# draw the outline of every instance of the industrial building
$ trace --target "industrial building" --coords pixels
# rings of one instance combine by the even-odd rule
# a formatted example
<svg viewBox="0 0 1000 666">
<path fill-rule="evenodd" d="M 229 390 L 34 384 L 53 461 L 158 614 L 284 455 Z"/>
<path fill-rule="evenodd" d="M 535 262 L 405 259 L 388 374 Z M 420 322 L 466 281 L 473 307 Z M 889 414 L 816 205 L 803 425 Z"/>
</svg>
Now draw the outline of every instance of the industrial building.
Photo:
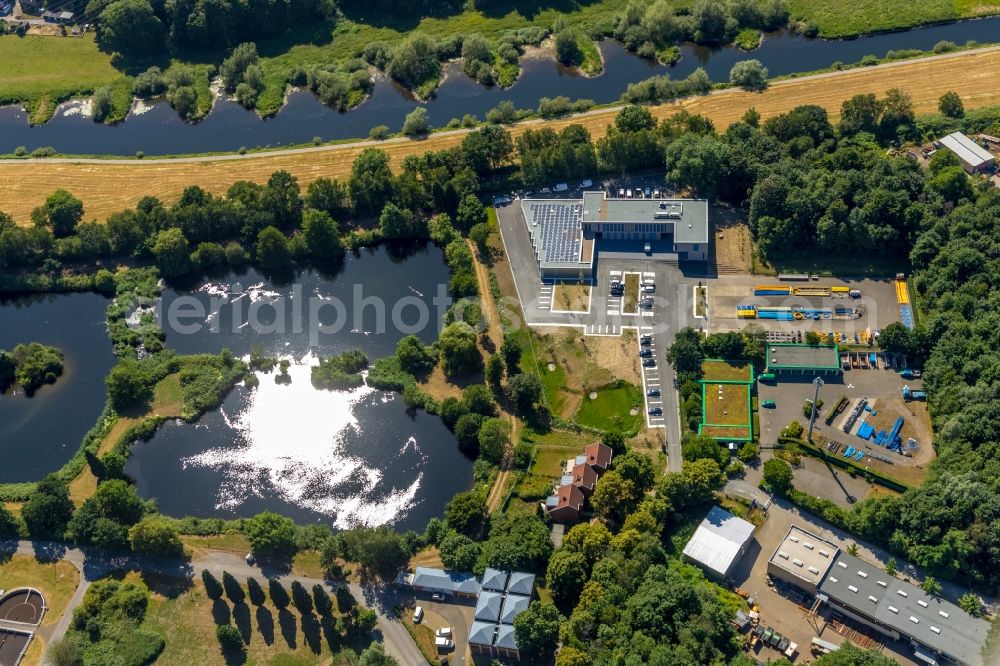
<svg viewBox="0 0 1000 666">
<path fill-rule="evenodd" d="M 957 664 L 961 666 L 985 666 L 981 653 L 990 629 L 990 623 L 970 615 L 954 604 L 926 593 L 920 587 L 889 574 L 880 568 L 842 551 L 834 543 L 793 525 L 768 561 L 768 572 L 772 577 L 790 584 L 814 596 L 819 605 L 826 604 L 833 610 L 894 640 L 908 640 L 917 660 L 932 666 L 940 664 Z"/>
<path fill-rule="evenodd" d="M 995 163 L 995 158 L 991 153 L 961 132 L 955 132 L 940 139 L 939 143 L 957 156 L 966 172 L 971 173 L 982 173 Z"/>
<path fill-rule="evenodd" d="M 599 240 L 634 241 L 638 243 L 649 241 L 669 241 L 677 261 L 707 261 L 709 240 L 708 201 L 699 199 L 630 199 L 609 197 L 604 191 L 583 192 L 583 199 L 523 199 L 521 206 L 542 279 L 592 279 L 595 258 L 595 242 Z"/>
<path fill-rule="evenodd" d="M 710 577 L 721 581 L 727 578 L 735 565 L 743 557 L 753 537 L 754 525 L 715 505 L 699 526 L 683 550 L 684 559 L 701 567 Z"/>
<path fill-rule="evenodd" d="M 519 660 L 520 655 L 513 626 L 514 619 L 530 605 L 534 589 L 535 575 L 522 572 L 506 572 L 488 568 L 484 574 L 468 639 L 469 647 L 473 655 L 482 655 Z"/>
<path fill-rule="evenodd" d="M 768 343 L 766 350 L 766 366 L 765 373 L 777 375 L 839 375 L 843 372 L 840 361 L 839 348 L 835 345 L 814 345 L 790 343 Z"/>
</svg>

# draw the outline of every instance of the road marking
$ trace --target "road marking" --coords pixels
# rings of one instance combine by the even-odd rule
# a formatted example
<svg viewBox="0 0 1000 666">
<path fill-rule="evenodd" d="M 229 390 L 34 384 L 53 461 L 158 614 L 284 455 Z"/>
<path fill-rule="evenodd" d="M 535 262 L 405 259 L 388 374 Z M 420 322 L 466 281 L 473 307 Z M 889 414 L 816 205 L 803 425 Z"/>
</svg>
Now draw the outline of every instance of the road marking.
<svg viewBox="0 0 1000 666">
<path fill-rule="evenodd" d="M 654 313 L 650 311 L 643 311 L 641 314 L 646 317 L 650 317 L 654 316 Z"/>
<path fill-rule="evenodd" d="M 644 272 L 641 274 L 645 277 L 655 277 L 657 273 L 653 272 Z"/>
</svg>

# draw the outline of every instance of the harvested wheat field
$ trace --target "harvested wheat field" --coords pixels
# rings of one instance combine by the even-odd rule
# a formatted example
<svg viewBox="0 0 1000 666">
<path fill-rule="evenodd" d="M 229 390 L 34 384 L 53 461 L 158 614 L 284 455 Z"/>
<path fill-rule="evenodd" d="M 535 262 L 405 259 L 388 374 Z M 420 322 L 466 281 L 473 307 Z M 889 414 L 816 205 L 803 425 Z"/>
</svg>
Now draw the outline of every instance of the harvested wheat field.
<svg viewBox="0 0 1000 666">
<path fill-rule="evenodd" d="M 144 195 L 154 195 L 170 203 L 186 186 L 196 184 L 216 193 L 224 192 L 235 180 L 248 179 L 263 182 L 272 172 L 285 168 L 305 184 L 320 176 L 343 179 L 348 176 L 354 157 L 373 142 L 366 141 L 334 146 L 287 150 L 253 155 L 210 156 L 156 160 L 105 160 L 57 159 L 0 161 L 5 176 L 0 182 L 0 207 L 22 224 L 28 224 L 30 211 L 55 189 L 64 187 L 85 201 L 87 219 L 103 220 L 111 213 L 133 205 Z M 935 111 L 940 95 L 950 90 L 960 94 L 967 108 L 1000 104 L 1000 86 L 996 86 L 996 74 L 1000 69 L 1000 46 L 976 50 L 776 82 L 761 94 L 732 89 L 652 107 L 654 115 L 663 118 L 683 109 L 711 117 L 720 131 L 741 117 L 751 105 L 765 118 L 807 103 L 824 106 L 835 120 L 843 101 L 858 93 L 881 93 L 896 86 L 911 94 L 917 114 Z M 406 155 L 452 147 L 460 143 L 467 129 L 431 135 L 425 140 L 394 139 L 377 144 L 389 154 L 396 168 Z M 513 135 L 543 124 L 559 129 L 571 123 L 583 124 L 595 138 L 602 136 L 618 109 L 608 108 L 557 120 L 524 122 L 512 128 Z"/>
</svg>

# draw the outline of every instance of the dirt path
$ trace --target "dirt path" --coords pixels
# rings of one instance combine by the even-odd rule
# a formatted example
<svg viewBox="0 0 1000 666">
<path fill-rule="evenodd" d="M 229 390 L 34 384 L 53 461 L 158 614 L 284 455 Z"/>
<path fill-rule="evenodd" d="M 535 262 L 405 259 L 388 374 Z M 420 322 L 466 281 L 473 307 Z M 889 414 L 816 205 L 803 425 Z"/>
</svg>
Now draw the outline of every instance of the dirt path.
<svg viewBox="0 0 1000 666">
<path fill-rule="evenodd" d="M 104 220 L 111 213 L 133 205 L 144 195 L 156 196 L 170 203 L 186 186 L 197 184 L 214 193 L 224 193 L 235 180 L 265 181 L 275 170 L 286 169 L 300 179 L 303 186 L 319 177 L 348 178 L 354 157 L 367 147 L 376 146 L 386 151 L 397 170 L 405 156 L 456 147 L 469 129 L 435 133 L 423 141 L 400 138 L 380 142 L 360 141 L 327 146 L 298 148 L 243 155 L 232 154 L 164 159 L 108 159 L 50 158 L 42 160 L 1 160 L 6 176 L 0 183 L 0 206 L 21 224 L 30 224 L 29 213 L 57 188 L 65 188 L 85 200 L 86 219 Z M 1000 70 L 1000 46 L 778 81 L 759 94 L 732 88 L 648 108 L 659 119 L 683 110 L 708 116 L 720 131 L 736 120 L 752 105 L 765 119 L 806 103 L 824 107 L 836 122 L 842 102 L 855 94 L 870 92 L 881 93 L 895 86 L 910 92 L 917 114 L 935 112 L 940 94 L 950 90 L 960 94 L 967 109 L 1000 104 L 1000 86 L 996 86 L 996 72 Z M 544 125 L 558 130 L 570 124 L 582 124 L 595 140 L 603 136 L 620 107 L 609 107 L 551 121 L 531 120 L 510 127 L 513 136 Z"/>
</svg>

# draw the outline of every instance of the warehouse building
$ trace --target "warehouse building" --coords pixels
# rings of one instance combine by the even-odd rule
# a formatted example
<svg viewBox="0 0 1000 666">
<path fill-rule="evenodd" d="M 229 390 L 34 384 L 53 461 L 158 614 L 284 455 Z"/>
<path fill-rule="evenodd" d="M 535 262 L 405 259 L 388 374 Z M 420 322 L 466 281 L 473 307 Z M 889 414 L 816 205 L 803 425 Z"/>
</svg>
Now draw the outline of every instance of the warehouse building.
<svg viewBox="0 0 1000 666">
<path fill-rule="evenodd" d="M 677 261 L 706 261 L 708 257 L 708 201 L 697 199 L 624 199 L 608 197 L 604 191 L 584 192 L 582 199 L 524 199 L 520 204 L 542 279 L 592 279 L 595 259 L 595 242 L 601 240 L 636 241 L 636 252 L 642 252 L 644 242 L 667 241 Z"/>
<path fill-rule="evenodd" d="M 971 173 L 984 173 L 995 163 L 995 157 L 988 151 L 982 147 L 973 140 L 961 132 L 955 132 L 940 139 L 939 143 L 957 156 L 966 172 Z"/>
<path fill-rule="evenodd" d="M 847 553 L 831 542 L 796 526 L 792 526 L 768 561 L 768 572 L 772 577 L 792 585 L 811 595 L 834 611 L 895 641 L 904 640 L 909 642 L 917 661 L 932 666 L 948 664 L 963 666 L 985 666 L 981 653 L 990 629 L 988 622 L 971 616 L 953 603 L 929 595 L 917 586 L 887 573 L 882 569 Z"/>
<path fill-rule="evenodd" d="M 714 506 L 699 526 L 683 550 L 684 559 L 701 567 L 710 577 L 721 581 L 727 578 L 734 567 L 744 555 L 753 537 L 754 525 L 733 515 L 720 507 Z"/>
<path fill-rule="evenodd" d="M 766 350 L 766 373 L 778 375 L 840 375 L 843 371 L 840 363 L 839 348 L 835 345 L 813 345 L 790 343 L 769 343 Z"/>
</svg>

